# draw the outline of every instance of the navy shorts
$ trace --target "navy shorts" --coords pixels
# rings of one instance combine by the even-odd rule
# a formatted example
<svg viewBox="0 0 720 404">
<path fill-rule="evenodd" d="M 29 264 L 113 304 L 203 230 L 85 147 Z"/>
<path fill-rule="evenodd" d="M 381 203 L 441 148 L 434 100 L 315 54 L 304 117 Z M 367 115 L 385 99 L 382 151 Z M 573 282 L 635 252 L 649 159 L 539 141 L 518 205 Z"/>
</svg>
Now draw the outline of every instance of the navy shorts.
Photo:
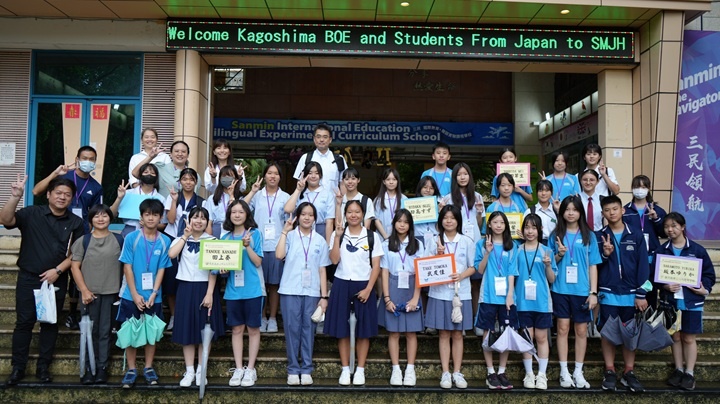
<svg viewBox="0 0 720 404">
<path fill-rule="evenodd" d="M 509 312 L 504 304 L 498 304 L 480 303 L 478 309 L 478 314 L 475 327 L 485 330 L 494 330 L 496 319 L 501 327 L 505 325 L 507 320 L 509 325 L 514 329 L 518 329 L 518 316 L 516 306 L 512 305 Z"/>
<path fill-rule="evenodd" d="M 548 329 L 552 327 L 552 313 L 546 313 L 531 311 L 520 311 L 517 313 L 520 326 L 522 328 Z"/>
<path fill-rule="evenodd" d="M 116 319 L 118 322 L 122 323 L 127 320 L 131 317 L 140 318 L 142 313 L 137 307 L 135 303 L 131 300 L 121 298 Z M 160 303 L 155 303 L 151 309 L 147 309 L 144 311 L 148 313 L 152 312 L 161 319 L 163 319 L 162 304 Z"/>
<path fill-rule="evenodd" d="M 263 296 L 257 298 L 234 300 L 226 300 L 226 309 L 227 325 L 232 327 L 236 326 L 245 325 L 251 328 L 259 328 L 261 325 L 263 301 Z"/>
<path fill-rule="evenodd" d="M 605 304 L 600 306 L 600 321 L 598 325 L 598 329 L 602 329 L 603 326 L 610 318 L 619 317 L 622 322 L 624 323 L 633 319 L 636 313 L 636 310 L 634 306 L 621 306 L 607 305 Z"/>
<path fill-rule="evenodd" d="M 703 334 L 703 311 L 694 311 L 682 310 L 681 328 L 680 332 L 690 334 Z"/>
<path fill-rule="evenodd" d="M 555 317 L 559 319 L 569 319 L 574 322 L 579 323 L 591 321 L 591 310 L 583 310 L 582 307 L 585 303 L 588 297 L 562 294 L 551 292 L 552 296 L 553 308 Z"/>
</svg>

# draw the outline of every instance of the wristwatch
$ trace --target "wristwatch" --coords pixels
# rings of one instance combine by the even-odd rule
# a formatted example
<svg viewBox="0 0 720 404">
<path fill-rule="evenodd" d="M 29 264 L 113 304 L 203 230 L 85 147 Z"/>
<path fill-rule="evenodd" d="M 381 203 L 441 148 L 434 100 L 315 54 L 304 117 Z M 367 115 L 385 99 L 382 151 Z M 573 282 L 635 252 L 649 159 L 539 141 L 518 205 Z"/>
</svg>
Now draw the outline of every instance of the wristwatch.
<svg viewBox="0 0 720 404">
<path fill-rule="evenodd" d="M 596 292 L 590 292 L 590 295 L 598 296 L 598 293 Z"/>
<path fill-rule="evenodd" d="M 56 267 L 55 270 L 56 268 L 56 274 L 59 275 L 57 276 L 62 275 L 63 271 L 60 269 Z"/>
</svg>

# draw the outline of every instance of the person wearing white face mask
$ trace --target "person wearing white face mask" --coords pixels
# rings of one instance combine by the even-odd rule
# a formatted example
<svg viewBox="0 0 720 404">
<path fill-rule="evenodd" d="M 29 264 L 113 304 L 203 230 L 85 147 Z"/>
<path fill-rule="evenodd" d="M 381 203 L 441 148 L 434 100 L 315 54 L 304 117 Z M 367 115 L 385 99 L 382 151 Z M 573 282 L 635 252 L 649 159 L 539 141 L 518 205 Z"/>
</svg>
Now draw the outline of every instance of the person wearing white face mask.
<svg viewBox="0 0 720 404">
<path fill-rule="evenodd" d="M 650 192 L 651 182 L 647 176 L 643 175 L 638 175 L 633 178 L 631 185 L 633 196 L 633 200 L 624 206 L 625 212 L 623 216 L 623 220 L 628 226 L 640 229 L 643 233 L 649 257 L 649 264 L 652 270 L 654 266 L 653 257 L 655 252 L 661 245 L 659 239 L 661 237 L 665 238 L 662 222 L 666 215 L 666 211 L 655 203 Z M 646 298 L 650 307 L 656 307 L 658 289 L 654 288 L 651 292 L 647 293 Z"/>
</svg>

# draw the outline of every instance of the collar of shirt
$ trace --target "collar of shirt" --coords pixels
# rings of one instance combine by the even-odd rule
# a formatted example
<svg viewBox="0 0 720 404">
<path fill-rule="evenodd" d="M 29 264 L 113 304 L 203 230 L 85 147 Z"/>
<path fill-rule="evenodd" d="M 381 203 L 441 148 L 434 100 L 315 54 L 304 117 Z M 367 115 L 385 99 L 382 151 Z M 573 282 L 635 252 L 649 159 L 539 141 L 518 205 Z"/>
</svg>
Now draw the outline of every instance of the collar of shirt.
<svg viewBox="0 0 720 404">
<path fill-rule="evenodd" d="M 319 157 L 321 158 L 325 158 L 332 157 L 334 153 L 328 148 L 328 149 L 324 154 L 317 149 L 316 148 L 314 154 Z"/>
<path fill-rule="evenodd" d="M 446 243 L 451 242 L 458 243 L 462 235 L 458 232 L 452 240 L 449 240 L 445 234 L 443 234 L 443 238 L 445 242 Z"/>
<path fill-rule="evenodd" d="M 66 210 L 60 215 L 59 216 L 54 214 L 48 205 L 43 205 L 43 214 L 46 216 L 52 216 L 56 218 L 60 219 L 68 217 L 68 209 L 64 209 Z"/>
</svg>

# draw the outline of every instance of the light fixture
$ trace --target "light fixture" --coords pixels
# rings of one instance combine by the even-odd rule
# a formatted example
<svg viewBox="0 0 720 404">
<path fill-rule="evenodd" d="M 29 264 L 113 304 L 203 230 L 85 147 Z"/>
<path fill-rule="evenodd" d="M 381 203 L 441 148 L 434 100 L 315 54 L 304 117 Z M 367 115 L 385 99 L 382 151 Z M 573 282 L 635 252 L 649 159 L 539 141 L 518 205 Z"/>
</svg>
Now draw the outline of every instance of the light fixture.
<svg viewBox="0 0 720 404">
<path fill-rule="evenodd" d="M 570 13 L 570 10 L 568 9 L 564 9 L 560 11 L 561 14 L 566 15 Z"/>
<path fill-rule="evenodd" d="M 399 4 L 403 7 L 407 7 L 410 6 L 410 3 L 406 1 L 402 2 Z"/>
<path fill-rule="evenodd" d="M 113 109 L 117 111 L 118 109 L 119 111 L 120 105 L 118 104 L 114 104 L 113 107 Z"/>
<path fill-rule="evenodd" d="M 545 117 L 546 117 L 546 121 L 552 120 L 551 119 L 551 114 L 548 112 L 546 112 Z"/>
</svg>

